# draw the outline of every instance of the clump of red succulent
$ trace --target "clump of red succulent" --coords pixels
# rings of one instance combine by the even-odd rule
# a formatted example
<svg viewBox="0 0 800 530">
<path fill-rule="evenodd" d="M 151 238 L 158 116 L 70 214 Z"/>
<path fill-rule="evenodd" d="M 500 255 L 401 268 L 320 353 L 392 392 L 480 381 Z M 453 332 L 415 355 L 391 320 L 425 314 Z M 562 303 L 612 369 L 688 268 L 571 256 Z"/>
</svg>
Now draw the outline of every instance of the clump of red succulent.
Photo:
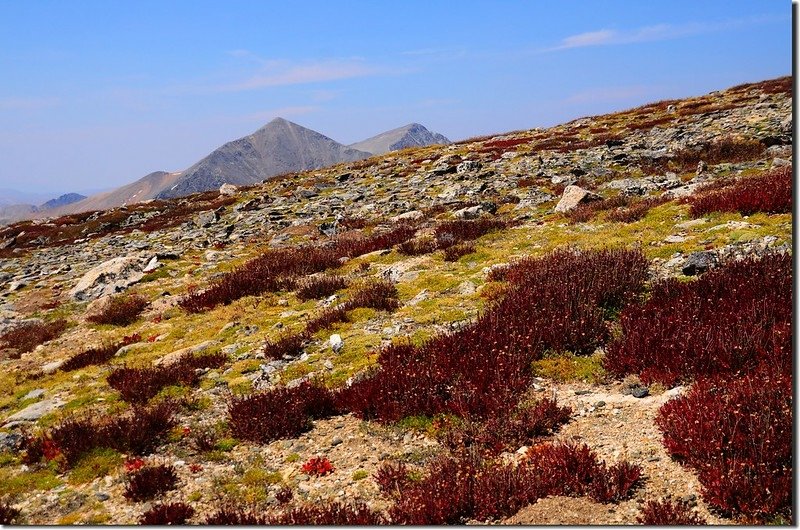
<svg viewBox="0 0 800 530">
<path fill-rule="evenodd" d="M 330 461 L 325 457 L 313 457 L 303 464 L 302 469 L 304 473 L 314 476 L 323 476 L 334 472 L 335 469 Z"/>
</svg>

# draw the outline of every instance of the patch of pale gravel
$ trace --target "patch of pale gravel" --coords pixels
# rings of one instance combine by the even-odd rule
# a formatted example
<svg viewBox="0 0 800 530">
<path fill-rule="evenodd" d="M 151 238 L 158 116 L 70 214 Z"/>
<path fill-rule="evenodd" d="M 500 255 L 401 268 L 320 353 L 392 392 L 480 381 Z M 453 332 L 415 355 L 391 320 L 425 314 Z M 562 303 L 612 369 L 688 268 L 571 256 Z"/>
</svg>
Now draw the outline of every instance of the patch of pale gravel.
<svg viewBox="0 0 800 530">
<path fill-rule="evenodd" d="M 225 461 L 213 462 L 191 452 L 180 457 L 174 455 L 168 445 L 158 456 L 145 457 L 146 461 L 171 463 L 175 466 L 179 477 L 179 487 L 156 501 L 137 503 L 128 501 L 123 497 L 125 481 L 122 471 L 84 485 L 69 486 L 72 495 L 83 499 L 75 507 L 86 513 L 91 505 L 106 512 L 110 518 L 105 524 L 135 524 L 142 513 L 159 502 L 186 501 L 194 495 L 201 494 L 201 500 L 189 502 L 196 512 L 191 522 L 200 523 L 217 510 L 225 500 L 244 501 L 227 496 L 220 491 L 220 486 L 228 482 L 239 483 L 247 470 L 253 468 L 280 473 L 285 484 L 294 491 L 294 503 L 331 501 L 352 502 L 359 500 L 376 510 L 387 510 L 391 504 L 380 493 L 374 476 L 384 461 L 401 460 L 423 465 L 425 460 L 440 449 L 439 443 L 422 434 L 404 432 L 362 421 L 350 415 L 315 421 L 313 429 L 292 440 L 282 440 L 263 445 L 242 442 L 225 455 Z M 52 491 L 36 493 L 17 505 L 25 513 L 27 524 L 53 524 L 70 512 L 63 504 L 64 488 L 60 487 Z M 307 476 L 302 470 L 303 463 L 316 456 L 323 456 L 329 459 L 335 469 L 333 473 L 322 477 Z M 271 498 L 278 486 L 266 486 L 268 503 L 275 503 Z M 105 493 L 109 499 L 101 502 L 95 497 L 95 493 Z M 190 467 L 192 463 L 201 464 L 202 470 L 193 473 Z M 358 481 L 353 478 L 357 471 L 367 475 Z M 296 461 L 290 462 L 292 454 L 298 457 Z"/>
<path fill-rule="evenodd" d="M 643 484 L 629 501 L 606 505 L 594 502 L 587 498 L 552 497 L 541 500 L 504 520 L 504 524 L 542 525 L 549 524 L 634 524 L 642 503 L 647 500 L 654 500 L 667 496 L 679 498 L 695 495 L 697 503 L 696 510 L 711 524 L 734 524 L 731 520 L 719 517 L 711 513 L 701 497 L 701 486 L 694 472 L 672 460 L 661 442 L 661 434 L 655 423 L 659 408 L 670 399 L 686 391 L 679 387 L 658 395 L 639 399 L 621 393 L 621 385 L 595 385 L 575 383 L 557 385 L 544 383 L 543 393 L 554 395 L 561 405 L 569 405 L 573 410 L 573 419 L 555 436 L 556 440 L 585 443 L 610 464 L 623 459 L 642 466 L 644 478 Z"/>
</svg>

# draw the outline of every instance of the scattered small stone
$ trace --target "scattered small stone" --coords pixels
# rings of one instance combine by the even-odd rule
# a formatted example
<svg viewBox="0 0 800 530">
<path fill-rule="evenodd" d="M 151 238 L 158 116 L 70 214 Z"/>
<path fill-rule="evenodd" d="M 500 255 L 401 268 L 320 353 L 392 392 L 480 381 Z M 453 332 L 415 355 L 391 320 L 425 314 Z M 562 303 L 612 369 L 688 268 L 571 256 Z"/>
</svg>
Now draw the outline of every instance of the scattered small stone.
<svg viewBox="0 0 800 530">
<path fill-rule="evenodd" d="M 697 504 L 697 495 L 693 493 L 689 493 L 681 497 L 681 500 L 685 503 L 690 507 L 695 507 Z"/>
</svg>

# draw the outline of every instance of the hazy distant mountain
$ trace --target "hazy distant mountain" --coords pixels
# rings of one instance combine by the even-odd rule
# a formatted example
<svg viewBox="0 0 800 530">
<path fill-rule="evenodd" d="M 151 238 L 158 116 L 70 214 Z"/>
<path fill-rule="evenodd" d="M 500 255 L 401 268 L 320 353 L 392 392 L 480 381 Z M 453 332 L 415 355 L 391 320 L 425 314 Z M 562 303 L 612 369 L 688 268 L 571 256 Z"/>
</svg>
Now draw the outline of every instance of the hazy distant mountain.
<svg viewBox="0 0 800 530">
<path fill-rule="evenodd" d="M 155 171 L 132 183 L 113 190 L 93 195 L 74 203 L 58 208 L 47 215 L 61 215 L 85 211 L 100 210 L 144 201 L 155 198 L 157 194 L 173 185 L 181 174 L 180 172 Z"/>
<path fill-rule="evenodd" d="M 4 205 L 0 206 L 0 225 L 3 225 L 30 218 L 39 210 L 35 205 L 27 204 L 13 204 L 11 205 Z"/>
<path fill-rule="evenodd" d="M 43 194 L 33 193 L 18 192 L 14 190 L 0 190 L 0 193 L 8 192 L 2 195 L 2 203 L 0 203 L 0 225 L 2 225 L 21 220 L 37 217 L 49 216 L 55 209 L 81 200 L 87 197 L 76 193 L 70 193 L 62 195 L 58 198 L 49 200 L 38 206 L 26 203 L 9 203 L 16 198 L 34 198 L 40 201 Z"/>
<path fill-rule="evenodd" d="M 281 118 L 276 118 L 254 133 L 224 145 L 182 173 L 175 184 L 159 194 L 157 198 L 169 198 L 219 188 L 221 184 L 250 185 L 270 177 L 289 172 L 320 168 L 347 161 L 353 161 L 369 157 L 369 153 L 347 147 L 321 134 Z"/>
<path fill-rule="evenodd" d="M 39 204 L 53 197 L 56 193 L 32 192 L 25 192 L 13 189 L 3 188 L 0 191 L 0 206 L 17 205 L 32 205 Z"/>
<path fill-rule="evenodd" d="M 39 210 L 46 210 L 68 205 L 79 201 L 87 198 L 86 196 L 76 193 L 68 193 L 57 197 L 59 198 L 52 199 L 42 204 L 39 208 Z"/>
<path fill-rule="evenodd" d="M 365 140 L 350 145 L 349 147 L 374 154 L 380 154 L 409 147 L 433 145 L 434 144 L 448 144 L 451 142 L 446 137 L 440 134 L 431 132 L 423 126 L 417 123 L 413 123 L 408 125 L 388 131 L 382 133 Z"/>
</svg>

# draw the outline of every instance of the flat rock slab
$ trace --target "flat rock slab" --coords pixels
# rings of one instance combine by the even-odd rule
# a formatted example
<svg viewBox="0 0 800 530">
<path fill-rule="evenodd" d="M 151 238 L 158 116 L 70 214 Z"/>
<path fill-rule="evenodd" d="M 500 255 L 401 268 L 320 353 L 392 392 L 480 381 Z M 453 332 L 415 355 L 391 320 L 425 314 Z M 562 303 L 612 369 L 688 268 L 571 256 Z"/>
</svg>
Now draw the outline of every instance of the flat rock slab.
<svg viewBox="0 0 800 530">
<path fill-rule="evenodd" d="M 106 295 L 110 295 L 124 290 L 141 279 L 144 275 L 142 270 L 149 260 L 150 256 L 133 255 L 114 258 L 98 265 L 86 273 L 69 293 L 70 298 L 81 301 L 93 300 Z"/>
<path fill-rule="evenodd" d="M 562 196 L 555 208 L 555 212 L 559 212 L 564 213 L 572 210 L 582 203 L 599 200 L 602 198 L 598 195 L 593 193 L 578 186 L 570 185 L 565 188 Z"/>
<path fill-rule="evenodd" d="M 59 399 L 55 398 L 46 400 L 45 400 L 32 404 L 10 416 L 6 419 L 6 423 L 25 421 L 33 422 L 39 419 L 43 416 L 63 406 L 64 402 Z"/>
<path fill-rule="evenodd" d="M 171 352 L 156 360 L 154 364 L 157 366 L 167 366 L 172 364 L 178 360 L 182 356 L 186 354 L 199 353 L 204 351 L 216 343 L 214 340 L 208 340 L 198 344 Z"/>
<path fill-rule="evenodd" d="M 21 399 L 23 400 L 36 399 L 40 398 L 44 395 L 45 391 L 42 389 L 35 389 L 33 390 L 32 390 Z"/>
</svg>

